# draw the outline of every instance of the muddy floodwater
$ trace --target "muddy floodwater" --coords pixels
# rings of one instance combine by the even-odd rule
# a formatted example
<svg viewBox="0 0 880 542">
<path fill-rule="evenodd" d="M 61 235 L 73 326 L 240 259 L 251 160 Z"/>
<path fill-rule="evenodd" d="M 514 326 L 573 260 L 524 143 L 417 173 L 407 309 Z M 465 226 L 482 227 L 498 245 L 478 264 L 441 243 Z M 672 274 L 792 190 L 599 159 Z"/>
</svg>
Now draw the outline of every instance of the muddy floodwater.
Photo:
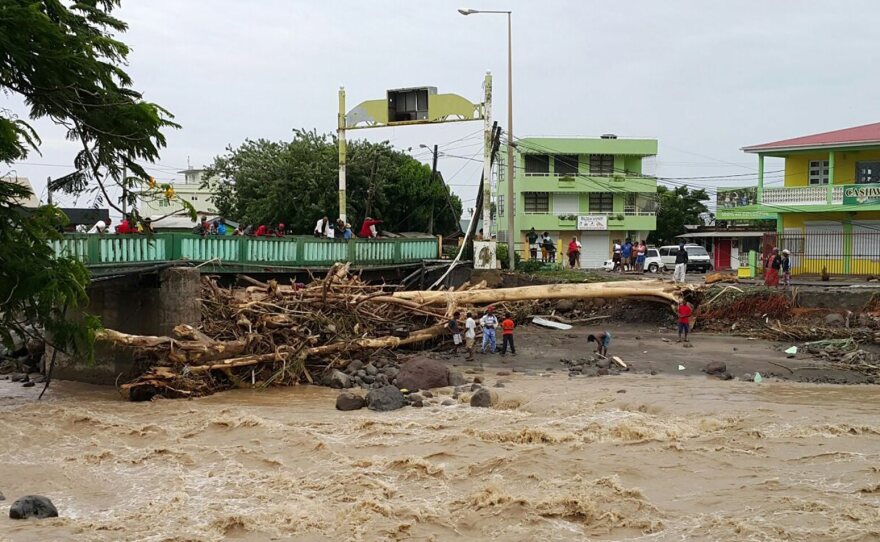
<svg viewBox="0 0 880 542">
<path fill-rule="evenodd" d="M 404 409 L 388 413 L 335 411 L 333 390 L 309 387 L 225 393 L 192 401 L 122 402 L 113 390 L 63 383 L 51 389 L 50 399 L 37 404 L 13 384 L 0 383 L 0 490 L 6 497 L 0 519 L 0 541 L 431 540 L 807 540 L 862 541 L 880 540 L 880 387 L 727 382 L 698 377 L 629 375 L 588 379 L 513 375 L 499 394 L 496 409 L 471 408 L 464 393 L 455 406 Z M 31 493 L 49 496 L 60 510 L 61 519 L 18 521 L 8 519 L 7 507 L 16 497 Z M 499 378 L 486 371 L 489 386 Z"/>
</svg>

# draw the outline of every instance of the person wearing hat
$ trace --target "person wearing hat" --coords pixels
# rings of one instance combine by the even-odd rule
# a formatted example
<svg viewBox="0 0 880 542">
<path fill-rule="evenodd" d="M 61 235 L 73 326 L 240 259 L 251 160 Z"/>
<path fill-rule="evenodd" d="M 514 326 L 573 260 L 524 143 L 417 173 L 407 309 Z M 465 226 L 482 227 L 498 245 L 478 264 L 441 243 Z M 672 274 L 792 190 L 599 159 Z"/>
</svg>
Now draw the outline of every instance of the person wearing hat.
<svg viewBox="0 0 880 542">
<path fill-rule="evenodd" d="M 489 353 L 495 353 L 496 349 L 496 335 L 495 330 L 499 323 L 497 318 L 494 314 L 494 307 L 490 305 L 486 310 L 486 312 L 480 320 L 480 325 L 482 329 L 483 333 L 481 353 L 486 353 L 487 347 L 488 345 L 490 348 Z"/>
<path fill-rule="evenodd" d="M 790 251 L 787 249 L 782 250 L 781 264 L 781 268 L 783 275 L 783 284 L 786 288 L 790 287 L 791 271 Z"/>
</svg>

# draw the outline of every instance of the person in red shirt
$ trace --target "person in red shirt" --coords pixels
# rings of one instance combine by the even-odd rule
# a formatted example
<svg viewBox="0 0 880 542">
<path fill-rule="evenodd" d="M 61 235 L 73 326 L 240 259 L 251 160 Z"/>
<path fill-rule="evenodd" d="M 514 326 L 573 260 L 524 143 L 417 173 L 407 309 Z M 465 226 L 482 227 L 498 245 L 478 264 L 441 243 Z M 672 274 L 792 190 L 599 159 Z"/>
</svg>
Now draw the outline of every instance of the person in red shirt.
<svg viewBox="0 0 880 542">
<path fill-rule="evenodd" d="M 516 352 L 514 343 L 513 332 L 515 327 L 515 323 L 512 317 L 511 313 L 506 313 L 505 318 L 501 323 L 502 333 L 502 343 L 501 356 L 505 355 L 509 344 L 512 355 L 516 355 Z"/>
<path fill-rule="evenodd" d="M 690 318 L 693 312 L 691 306 L 685 302 L 681 302 L 678 307 L 678 315 L 679 319 L 678 330 L 678 342 L 681 342 L 683 337 L 684 342 L 688 342 L 688 336 L 690 325 Z"/>
<path fill-rule="evenodd" d="M 383 223 L 383 221 L 374 219 L 370 217 L 366 217 L 360 230 L 359 237 L 364 238 L 374 238 L 378 236 L 378 232 L 376 226 Z"/>
<path fill-rule="evenodd" d="M 269 229 L 263 224 L 261 224 L 257 229 L 255 233 L 255 236 L 260 237 L 269 235 Z"/>
<path fill-rule="evenodd" d="M 569 258 L 569 263 L 570 269 L 574 269 L 580 257 L 580 249 L 579 249 L 577 240 L 574 236 L 568 245 L 568 249 L 567 253 Z"/>
<path fill-rule="evenodd" d="M 133 229 L 130 222 L 129 218 L 123 215 L 123 220 L 115 228 L 116 234 L 128 234 L 133 233 Z"/>
</svg>

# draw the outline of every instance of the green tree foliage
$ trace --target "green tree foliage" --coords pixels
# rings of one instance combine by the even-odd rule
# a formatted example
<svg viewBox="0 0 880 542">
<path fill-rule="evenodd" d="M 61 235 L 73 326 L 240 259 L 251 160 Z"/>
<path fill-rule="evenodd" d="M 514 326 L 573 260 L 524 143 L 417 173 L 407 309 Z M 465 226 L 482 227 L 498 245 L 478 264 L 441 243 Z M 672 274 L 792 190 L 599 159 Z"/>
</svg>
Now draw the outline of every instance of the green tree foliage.
<svg viewBox="0 0 880 542">
<path fill-rule="evenodd" d="M 47 118 L 66 129 L 67 138 L 82 147 L 74 161 L 75 172 L 55 181 L 52 188 L 74 193 L 93 192 L 97 204 L 102 202 L 119 209 L 106 190 L 112 182 L 127 189 L 133 205 L 132 188 L 154 184 L 137 161 L 154 161 L 166 141 L 160 130 L 175 126 L 169 113 L 157 105 L 144 101 L 123 69 L 130 49 L 116 37 L 127 29 L 126 24 L 111 15 L 119 0 L 81 0 L 75 3 L 58 0 L 3 0 L 0 4 L 0 91 L 23 99 L 31 119 Z M 74 259 L 59 257 L 49 248 L 48 241 L 58 236 L 57 229 L 64 219 L 56 209 L 49 206 L 30 213 L 20 208 L 16 201 L 25 195 L 18 185 L 0 180 L 0 301 L 0 336 L 8 343 L 12 332 L 23 333 L 23 321 L 41 324 L 53 337 L 53 343 L 63 348 L 90 345 L 89 335 L 96 325 L 93 319 L 71 325 L 62 308 L 85 303 L 88 272 Z M 7 163 L 26 158 L 31 151 L 38 151 L 40 138 L 29 124 L 6 109 L 0 109 L 0 162 Z M 123 166 L 132 173 L 123 179 Z"/>
<path fill-rule="evenodd" d="M 675 237 L 684 232 L 684 224 L 701 224 L 701 215 L 709 211 L 704 202 L 710 199 L 708 195 L 704 189 L 690 190 L 685 185 L 672 188 L 660 185 L 656 188 L 659 208 L 657 214 L 657 229 L 649 235 L 648 241 L 653 244 L 670 244 L 675 242 Z"/>
<path fill-rule="evenodd" d="M 271 224 L 284 223 L 297 233 L 310 234 L 317 220 L 325 215 L 334 220 L 338 214 L 338 151 L 335 137 L 314 132 L 297 130 L 292 141 L 247 140 L 237 148 L 230 147 L 224 155 L 216 157 L 206 173 L 206 186 L 216 193 L 214 201 L 219 213 L 226 217 L 249 224 Z M 450 211 L 445 188 L 439 178 L 432 182 L 431 168 L 406 154 L 395 150 L 387 143 L 376 144 L 360 140 L 347 143 L 347 215 L 356 233 L 362 220 L 367 216 L 384 220 L 383 227 L 392 231 L 427 231 L 432 209 L 434 232 L 449 233 L 457 230 L 457 222 L 461 212 L 461 202 L 457 196 L 452 196 L 455 214 Z"/>
</svg>

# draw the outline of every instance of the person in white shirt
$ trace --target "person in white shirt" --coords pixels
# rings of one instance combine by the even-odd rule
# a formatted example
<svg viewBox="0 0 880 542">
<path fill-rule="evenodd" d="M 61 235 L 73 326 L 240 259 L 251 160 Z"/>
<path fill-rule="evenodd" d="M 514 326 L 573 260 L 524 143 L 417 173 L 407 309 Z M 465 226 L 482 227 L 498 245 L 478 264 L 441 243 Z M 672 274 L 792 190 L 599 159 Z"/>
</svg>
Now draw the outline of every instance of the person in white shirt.
<svg viewBox="0 0 880 542">
<path fill-rule="evenodd" d="M 474 355 L 476 331 L 476 323 L 473 317 L 472 313 L 468 312 L 466 316 L 465 330 L 465 344 L 468 355 L 467 354 L 466 361 L 474 361 Z"/>
<path fill-rule="evenodd" d="M 331 223 L 328 217 L 324 215 L 324 217 L 318 220 L 314 229 L 313 233 L 315 237 L 320 237 L 332 239 L 335 237 L 335 232 Z"/>
<path fill-rule="evenodd" d="M 494 306 L 489 306 L 485 315 L 481 318 L 480 323 L 483 333 L 483 338 L 482 342 L 481 353 L 486 353 L 487 346 L 491 347 L 489 353 L 495 353 L 496 349 L 496 338 L 495 329 L 499 323 L 497 318 L 494 314 Z"/>
<path fill-rule="evenodd" d="M 87 231 L 87 233 L 95 233 L 104 234 L 108 232 L 108 225 L 113 220 L 109 219 L 106 224 L 103 220 L 98 220 L 92 228 Z"/>
</svg>

